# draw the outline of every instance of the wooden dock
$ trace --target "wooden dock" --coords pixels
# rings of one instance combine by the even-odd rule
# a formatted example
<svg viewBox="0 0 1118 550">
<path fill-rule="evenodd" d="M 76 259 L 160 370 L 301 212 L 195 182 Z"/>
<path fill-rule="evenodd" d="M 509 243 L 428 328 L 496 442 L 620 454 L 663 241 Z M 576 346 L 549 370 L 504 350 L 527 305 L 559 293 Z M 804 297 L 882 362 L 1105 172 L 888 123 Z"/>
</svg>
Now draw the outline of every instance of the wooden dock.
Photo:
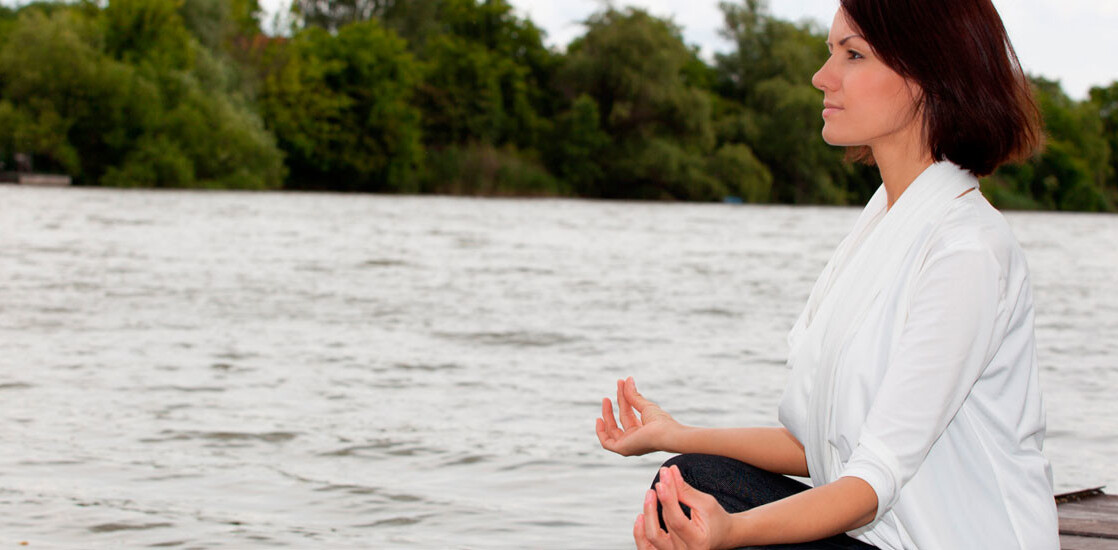
<svg viewBox="0 0 1118 550">
<path fill-rule="evenodd" d="M 1102 487 L 1062 494 L 1056 496 L 1059 520 L 1061 550 L 1118 550 L 1118 495 L 1109 495 L 1102 492 Z"/>
<path fill-rule="evenodd" d="M 35 186 L 58 187 L 71 186 L 72 180 L 70 176 L 62 174 L 55 174 L 24 172 L 0 172 L 0 183 L 11 183 L 21 185 Z"/>
</svg>

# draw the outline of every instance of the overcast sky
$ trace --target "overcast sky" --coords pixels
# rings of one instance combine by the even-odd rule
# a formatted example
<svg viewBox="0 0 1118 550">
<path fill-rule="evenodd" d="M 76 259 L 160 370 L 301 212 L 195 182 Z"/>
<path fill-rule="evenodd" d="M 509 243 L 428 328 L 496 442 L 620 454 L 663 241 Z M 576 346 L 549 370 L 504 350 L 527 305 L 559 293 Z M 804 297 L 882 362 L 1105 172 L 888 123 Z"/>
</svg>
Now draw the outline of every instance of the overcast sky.
<svg viewBox="0 0 1118 550">
<path fill-rule="evenodd" d="M 1003 18 L 1023 65 L 1028 72 L 1061 81 L 1066 92 L 1076 99 L 1083 99 L 1091 86 L 1109 84 L 1118 79 L 1118 0 L 993 0 Z M 723 21 L 716 0 L 618 0 L 616 6 L 632 5 L 644 7 L 657 16 L 670 17 L 683 28 L 686 42 L 701 46 L 704 57 L 711 60 L 713 52 L 729 50 L 731 46 L 717 35 Z M 569 41 L 585 32 L 578 22 L 602 7 L 603 0 L 508 0 L 524 15 L 548 32 L 548 44 L 563 50 Z M 770 0 L 769 4 L 773 14 L 788 20 L 813 19 L 828 28 L 838 4 L 838 0 Z M 271 13 L 290 5 L 290 0 L 260 0 L 260 5 Z"/>
</svg>

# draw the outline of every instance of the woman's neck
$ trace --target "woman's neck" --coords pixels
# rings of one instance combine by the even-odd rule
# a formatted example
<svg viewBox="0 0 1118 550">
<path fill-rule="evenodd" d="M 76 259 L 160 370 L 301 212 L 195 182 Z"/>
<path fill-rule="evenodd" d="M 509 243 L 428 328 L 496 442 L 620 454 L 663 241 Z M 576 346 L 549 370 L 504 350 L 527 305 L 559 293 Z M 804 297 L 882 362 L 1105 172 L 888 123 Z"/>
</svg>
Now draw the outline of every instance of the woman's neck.
<svg viewBox="0 0 1118 550">
<path fill-rule="evenodd" d="M 905 139 L 894 139 L 887 143 L 875 144 L 871 146 L 874 160 L 878 167 L 887 193 L 887 209 L 892 207 L 902 194 L 920 174 L 935 162 L 928 147 L 924 145 L 922 137 L 914 133 L 909 133 Z"/>
</svg>

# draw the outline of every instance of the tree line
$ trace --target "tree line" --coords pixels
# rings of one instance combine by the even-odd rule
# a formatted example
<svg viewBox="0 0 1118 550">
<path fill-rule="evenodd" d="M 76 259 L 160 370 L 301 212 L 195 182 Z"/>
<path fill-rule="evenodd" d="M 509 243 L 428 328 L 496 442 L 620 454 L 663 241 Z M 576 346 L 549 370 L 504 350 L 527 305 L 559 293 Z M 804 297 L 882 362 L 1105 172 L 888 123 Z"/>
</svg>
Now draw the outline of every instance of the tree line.
<svg viewBox="0 0 1118 550">
<path fill-rule="evenodd" d="M 827 57 L 826 31 L 813 22 L 787 22 L 771 15 L 764 0 L 722 1 L 723 33 L 733 47 L 707 63 L 683 38 L 680 26 L 640 9 L 607 6 L 583 21 L 585 32 L 561 52 L 544 45 L 545 33 L 530 20 L 518 16 L 506 0 L 293 0 L 288 28 L 274 36 L 262 32 L 258 0 L 80 0 L 76 2 L 40 2 L 0 11 L 0 160 L 8 171 L 22 159 L 31 159 L 36 170 L 65 172 L 82 185 L 321 190 L 712 201 L 735 197 L 747 202 L 854 204 L 866 201 L 880 181 L 875 169 L 843 162 L 843 151 L 822 142 L 821 95 L 809 81 Z M 1071 100 L 1054 81 L 1032 78 L 1048 136 L 1045 150 L 1024 164 L 1007 166 L 983 181 L 983 192 L 1002 208 L 1114 211 L 1118 201 L 1118 82 L 1093 89 L 1084 101 Z"/>
</svg>

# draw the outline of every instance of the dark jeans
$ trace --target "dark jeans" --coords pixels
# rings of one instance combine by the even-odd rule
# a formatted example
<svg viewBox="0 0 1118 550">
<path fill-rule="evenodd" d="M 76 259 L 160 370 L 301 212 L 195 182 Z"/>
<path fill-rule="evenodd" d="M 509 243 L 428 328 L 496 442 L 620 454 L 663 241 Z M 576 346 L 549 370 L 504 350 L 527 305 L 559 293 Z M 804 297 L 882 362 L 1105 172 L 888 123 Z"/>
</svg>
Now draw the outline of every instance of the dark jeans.
<svg viewBox="0 0 1118 550">
<path fill-rule="evenodd" d="M 674 457 L 663 464 L 665 468 L 676 464 L 685 481 L 698 490 L 712 495 L 728 513 L 737 513 L 778 500 L 811 488 L 791 478 L 764 470 L 734 459 L 720 456 L 701 454 L 685 454 Z M 872 550 L 876 547 L 843 534 L 817 541 L 804 543 L 772 545 L 758 548 L 796 550 Z M 667 530 L 658 504 L 661 527 Z M 683 511 L 690 518 L 690 508 L 681 504 Z M 657 473 L 653 488 L 660 477 Z"/>
</svg>

